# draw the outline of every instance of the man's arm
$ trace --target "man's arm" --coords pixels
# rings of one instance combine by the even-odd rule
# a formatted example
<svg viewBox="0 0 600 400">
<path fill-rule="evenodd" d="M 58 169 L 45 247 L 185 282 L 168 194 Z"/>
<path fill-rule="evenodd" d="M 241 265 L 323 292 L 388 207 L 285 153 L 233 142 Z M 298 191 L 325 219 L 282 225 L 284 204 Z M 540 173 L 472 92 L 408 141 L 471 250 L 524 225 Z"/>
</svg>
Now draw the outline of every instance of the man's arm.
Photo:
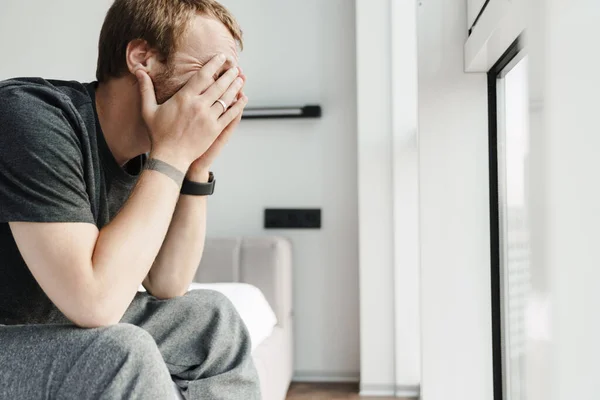
<svg viewBox="0 0 600 400">
<path fill-rule="evenodd" d="M 142 285 L 153 295 L 162 299 L 167 299 L 185 294 L 197 270 L 201 260 L 205 244 L 206 226 L 207 196 L 198 196 L 182 195 L 179 200 L 167 236 L 159 253 L 148 275 Z M 210 167 L 241 121 L 242 112 L 227 126 L 206 152 L 193 163 L 188 171 L 186 178 L 194 182 L 208 182 Z M 226 104 L 247 104 L 248 100 L 242 92 L 246 79 L 240 67 L 240 75 L 221 98 Z M 154 91 L 148 91 L 151 95 Z"/>
<path fill-rule="evenodd" d="M 22 256 L 37 281 L 54 304 L 73 322 L 83 327 L 94 327 L 118 323 L 148 272 L 165 238 L 179 195 L 179 187 L 171 178 L 156 171 L 144 171 L 130 198 L 115 218 L 100 231 L 93 225 L 82 223 L 62 223 L 11 222 L 10 226 Z M 244 104 L 240 102 L 223 115 L 213 106 L 235 79 L 237 71 L 228 72 L 214 84 L 212 77 L 225 61 L 216 57 L 188 83 L 184 88 L 163 105 L 158 105 L 145 95 L 142 103 L 143 117 L 150 130 L 152 145 L 151 157 L 162 160 L 183 171 L 200 155 L 206 152 L 219 135 L 242 111 Z M 147 73 L 138 71 L 137 75 L 142 92 L 153 90 Z"/>
<path fill-rule="evenodd" d="M 205 242 L 207 197 L 182 195 L 179 200 L 168 234 L 161 250 L 143 284 L 150 293 L 159 298 L 166 299 L 185 294 L 196 272 L 202 257 Z M 195 182 L 208 182 L 209 167 L 228 140 L 239 124 L 242 113 L 228 126 L 205 154 L 193 163 L 186 178 Z M 248 99 L 240 92 L 238 96 L 240 101 L 246 104 Z"/>
<path fill-rule="evenodd" d="M 206 218 L 207 198 L 203 196 L 196 196 L 182 195 L 179 199 L 167 236 L 157 257 L 148 275 L 142 285 L 153 295 L 162 299 L 167 299 L 185 294 L 194 276 L 200 262 L 204 248 L 206 227 Z M 205 178 L 196 178 L 195 181 L 202 182 L 208 182 L 208 171 Z"/>
<path fill-rule="evenodd" d="M 141 281 L 148 271 L 165 237 L 179 193 L 178 185 L 168 177 L 156 171 L 144 171 L 130 198 L 116 217 L 100 231 L 93 224 L 77 223 L 50 223 L 10 222 L 10 228 L 25 262 L 44 291 L 54 303 L 68 318 L 81 327 L 95 327 L 117 323 L 134 297 Z"/>
</svg>

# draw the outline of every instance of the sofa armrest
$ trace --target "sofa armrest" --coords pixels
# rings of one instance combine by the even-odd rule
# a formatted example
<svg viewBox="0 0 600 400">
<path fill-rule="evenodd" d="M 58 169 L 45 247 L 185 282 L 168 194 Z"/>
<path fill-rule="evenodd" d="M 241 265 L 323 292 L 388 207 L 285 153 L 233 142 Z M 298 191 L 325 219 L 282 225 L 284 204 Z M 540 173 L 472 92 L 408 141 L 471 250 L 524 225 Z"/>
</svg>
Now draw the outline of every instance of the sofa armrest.
<svg viewBox="0 0 600 400">
<path fill-rule="evenodd" d="M 244 237 L 240 238 L 207 239 L 202 260 L 193 282 L 206 283 L 235 282 L 246 283 L 256 286 L 262 291 L 277 317 L 279 326 L 287 325 L 292 315 L 292 256 L 291 243 L 286 239 L 279 237 Z"/>
</svg>

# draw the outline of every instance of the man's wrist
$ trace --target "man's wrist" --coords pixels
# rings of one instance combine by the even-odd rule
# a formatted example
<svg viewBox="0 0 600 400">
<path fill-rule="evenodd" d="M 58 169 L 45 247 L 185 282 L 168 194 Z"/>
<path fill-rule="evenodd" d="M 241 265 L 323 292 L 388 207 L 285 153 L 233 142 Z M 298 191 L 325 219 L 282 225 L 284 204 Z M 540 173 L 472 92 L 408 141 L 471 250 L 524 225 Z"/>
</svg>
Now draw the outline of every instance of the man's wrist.
<svg viewBox="0 0 600 400">
<path fill-rule="evenodd" d="M 173 180 L 180 188 L 184 182 L 185 173 L 174 166 L 168 163 L 156 158 L 151 158 L 146 161 L 144 168 L 148 170 L 151 170 L 159 172 L 167 176 Z"/>
<path fill-rule="evenodd" d="M 150 152 L 149 157 L 151 159 L 158 159 L 163 161 L 173 166 L 185 174 L 190 166 L 191 163 L 174 154 L 171 152 L 161 149 L 154 150 L 154 149 Z"/>
<path fill-rule="evenodd" d="M 190 168 L 187 173 L 187 174 L 185 178 L 186 180 L 198 183 L 208 183 L 209 179 L 209 169 L 196 169 Z"/>
</svg>

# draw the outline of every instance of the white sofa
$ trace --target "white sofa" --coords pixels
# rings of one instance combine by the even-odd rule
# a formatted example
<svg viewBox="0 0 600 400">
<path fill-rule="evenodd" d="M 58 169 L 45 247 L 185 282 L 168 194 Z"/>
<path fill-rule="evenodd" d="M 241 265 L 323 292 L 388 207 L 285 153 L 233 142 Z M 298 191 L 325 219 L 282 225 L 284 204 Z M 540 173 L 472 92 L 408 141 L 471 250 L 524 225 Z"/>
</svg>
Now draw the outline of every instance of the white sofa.
<svg viewBox="0 0 600 400">
<path fill-rule="evenodd" d="M 292 260 L 290 241 L 276 237 L 239 237 L 241 238 L 207 239 L 202 261 L 194 280 L 204 288 L 219 290 L 231 298 L 251 331 L 251 335 L 262 343 L 253 343 L 253 357 L 260 378 L 263 400 L 285 400 L 288 388 L 292 378 L 293 368 Z M 276 325 L 264 335 L 255 332 L 260 329 L 262 321 L 253 321 L 254 317 L 268 320 L 264 312 L 253 316 L 246 305 L 245 310 L 240 309 L 240 293 L 247 293 L 253 297 L 258 309 L 260 301 L 245 284 L 238 292 L 230 285 L 203 285 L 234 282 L 252 285 L 260 290 L 272 309 L 277 320 Z"/>
</svg>

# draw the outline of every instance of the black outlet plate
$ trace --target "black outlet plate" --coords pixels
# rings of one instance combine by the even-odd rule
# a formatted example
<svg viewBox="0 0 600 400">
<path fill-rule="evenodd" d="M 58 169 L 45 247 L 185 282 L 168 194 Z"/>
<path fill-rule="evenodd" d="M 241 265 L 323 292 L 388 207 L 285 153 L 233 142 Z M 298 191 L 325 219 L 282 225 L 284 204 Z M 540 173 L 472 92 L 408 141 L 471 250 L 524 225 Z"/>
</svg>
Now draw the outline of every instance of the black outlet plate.
<svg viewBox="0 0 600 400">
<path fill-rule="evenodd" d="M 321 209 L 265 209 L 265 216 L 264 225 L 266 229 L 321 229 Z"/>
</svg>

